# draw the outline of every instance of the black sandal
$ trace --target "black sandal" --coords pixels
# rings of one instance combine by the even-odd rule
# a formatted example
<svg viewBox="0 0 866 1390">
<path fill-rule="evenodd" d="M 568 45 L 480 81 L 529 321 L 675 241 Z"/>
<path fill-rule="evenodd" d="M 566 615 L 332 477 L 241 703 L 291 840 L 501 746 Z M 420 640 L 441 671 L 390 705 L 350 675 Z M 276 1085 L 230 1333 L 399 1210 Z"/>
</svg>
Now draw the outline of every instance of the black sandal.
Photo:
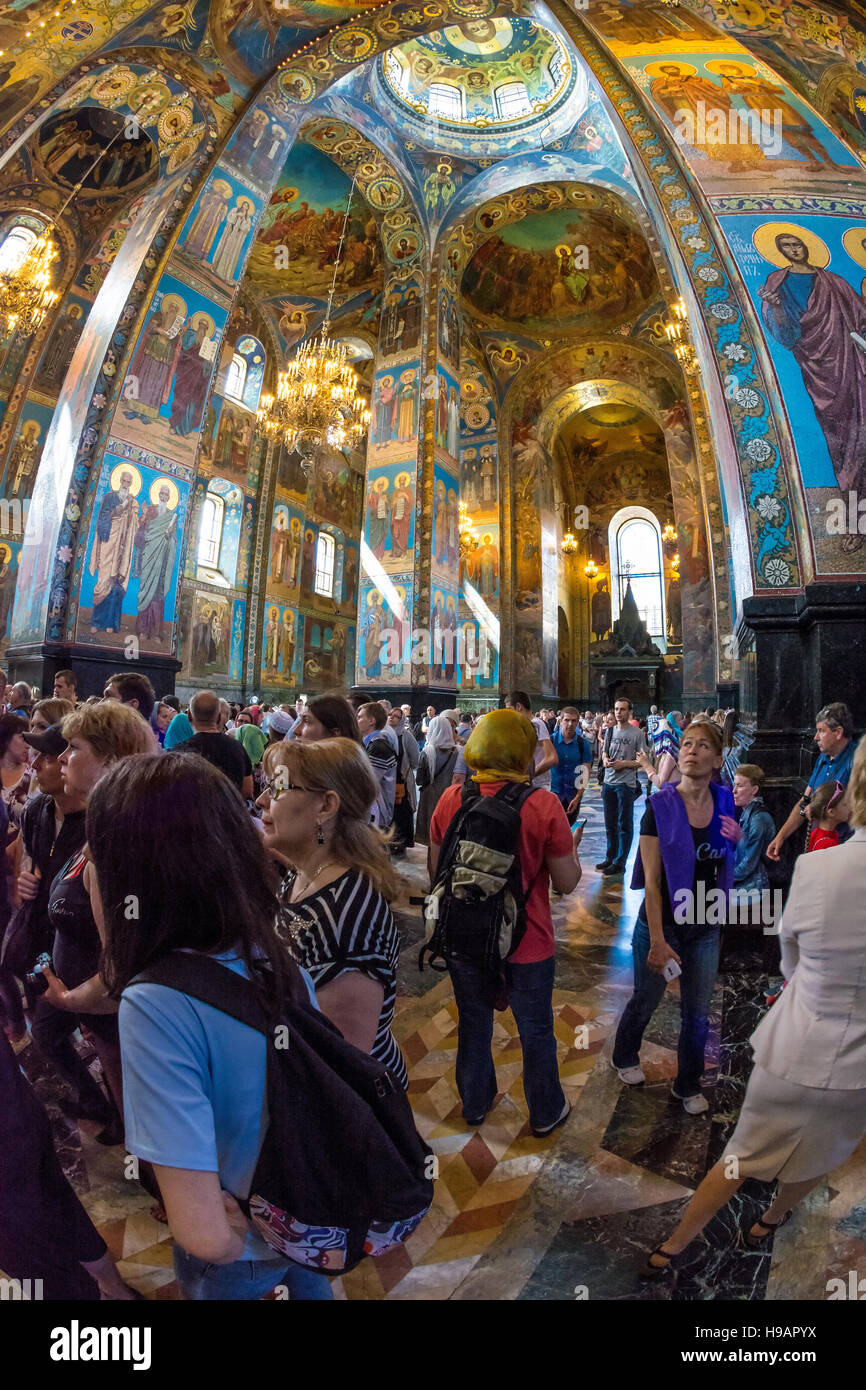
<svg viewBox="0 0 866 1390">
<path fill-rule="evenodd" d="M 761 1219 L 751 1222 L 748 1227 L 743 1228 L 744 1241 L 747 1246 L 754 1249 L 763 1248 L 779 1228 L 785 1224 L 791 1217 L 793 1213 L 789 1211 L 777 1223 L 769 1223 Z M 750 1230 L 754 1226 L 761 1227 L 765 1233 L 758 1237 L 753 1237 Z"/>
<path fill-rule="evenodd" d="M 641 1277 L 652 1278 L 665 1274 L 671 1267 L 673 1262 L 678 1256 L 673 1253 L 665 1252 L 662 1248 L 663 1242 L 649 1254 L 639 1272 Z M 650 1263 L 655 1255 L 667 1260 L 663 1266 L 657 1266 Z"/>
</svg>

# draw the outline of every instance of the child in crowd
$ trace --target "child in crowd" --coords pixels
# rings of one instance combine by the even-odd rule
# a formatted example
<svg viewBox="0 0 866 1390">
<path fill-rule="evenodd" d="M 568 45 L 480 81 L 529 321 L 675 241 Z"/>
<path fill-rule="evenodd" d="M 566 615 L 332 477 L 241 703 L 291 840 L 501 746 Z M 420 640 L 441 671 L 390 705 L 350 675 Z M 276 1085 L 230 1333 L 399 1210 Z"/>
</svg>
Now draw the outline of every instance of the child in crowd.
<svg viewBox="0 0 866 1390">
<path fill-rule="evenodd" d="M 809 817 L 811 825 L 807 848 L 807 852 L 838 846 L 840 842 L 838 826 L 847 822 L 848 807 L 845 795 L 845 790 L 838 781 L 828 781 L 820 786 L 814 793 L 809 804 Z"/>
</svg>

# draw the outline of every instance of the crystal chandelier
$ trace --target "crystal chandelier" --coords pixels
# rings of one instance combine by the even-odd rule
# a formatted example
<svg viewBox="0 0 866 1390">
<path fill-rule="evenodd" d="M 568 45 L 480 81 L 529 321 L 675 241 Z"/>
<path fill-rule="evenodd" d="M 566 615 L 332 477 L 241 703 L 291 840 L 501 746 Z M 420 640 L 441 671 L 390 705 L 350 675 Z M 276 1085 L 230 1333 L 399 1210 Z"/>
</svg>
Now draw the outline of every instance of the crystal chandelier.
<svg viewBox="0 0 866 1390">
<path fill-rule="evenodd" d="M 19 261 L 0 273 L 0 313 L 6 333 L 11 334 L 17 332 L 26 337 L 31 336 L 44 322 L 48 314 L 60 300 L 59 292 L 51 288 L 53 263 L 59 255 L 48 225 Z"/>
<path fill-rule="evenodd" d="M 598 567 L 595 561 L 591 557 L 584 568 L 584 574 L 590 581 L 598 576 Z"/>
<path fill-rule="evenodd" d="M 672 523 L 668 521 L 662 533 L 662 539 L 665 544 L 672 545 L 676 543 L 678 538 L 677 532 Z"/>
<path fill-rule="evenodd" d="M 578 549 L 578 543 L 573 533 L 569 530 L 563 537 L 560 546 L 563 553 L 570 556 L 576 553 Z"/>
<path fill-rule="evenodd" d="M 465 559 L 467 555 L 475 551 L 479 545 L 478 538 L 465 501 L 459 502 L 458 538 L 460 558 Z"/>
<path fill-rule="evenodd" d="M 41 327 L 50 311 L 56 306 L 60 298 L 59 292 L 51 288 L 53 265 L 59 253 L 52 235 L 52 226 L 58 225 L 73 199 L 81 190 L 88 177 L 121 137 L 127 137 L 125 124 L 116 133 L 81 176 L 55 216 L 51 217 L 41 234 L 20 261 L 0 271 L 0 317 L 7 333 L 17 332 L 28 338 Z M 160 98 L 152 97 L 140 108 L 139 119 Z"/>
<path fill-rule="evenodd" d="M 268 438 L 280 439 L 300 454 L 304 471 L 309 472 L 315 457 L 327 446 L 338 450 L 357 445 L 366 433 L 370 420 L 370 411 L 359 389 L 358 377 L 350 362 L 347 344 L 331 339 L 330 324 L 337 277 L 355 185 L 353 177 L 342 228 L 325 317 L 320 331 L 315 339 L 302 343 L 284 371 L 279 373 L 276 394 L 262 396 L 257 414 L 257 422 Z"/>
</svg>

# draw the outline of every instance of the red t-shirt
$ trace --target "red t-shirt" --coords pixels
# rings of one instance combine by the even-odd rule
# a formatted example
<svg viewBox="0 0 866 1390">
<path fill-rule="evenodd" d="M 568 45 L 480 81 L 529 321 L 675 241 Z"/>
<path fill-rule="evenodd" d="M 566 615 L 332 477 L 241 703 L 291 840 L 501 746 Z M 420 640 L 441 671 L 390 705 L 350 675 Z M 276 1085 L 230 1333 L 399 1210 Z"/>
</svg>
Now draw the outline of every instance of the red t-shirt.
<svg viewBox="0 0 866 1390">
<path fill-rule="evenodd" d="M 561 857 L 571 852 L 573 845 L 572 834 L 566 815 L 558 798 L 549 791 L 539 788 L 527 800 L 521 809 L 521 828 L 519 847 L 527 916 L 527 929 L 517 949 L 509 959 L 514 963 L 528 963 L 546 960 L 554 954 L 555 944 L 549 899 L 549 875 L 545 861 L 547 857 Z M 462 795 L 462 786 L 450 786 L 443 793 L 433 814 L 430 830 L 432 842 L 441 845 L 450 822 L 459 808 Z M 506 784 L 502 781 L 480 784 L 481 795 L 493 795 Z"/>
<path fill-rule="evenodd" d="M 808 852 L 839 846 L 839 830 L 835 828 L 830 831 L 823 830 L 820 826 L 814 825 L 810 831 L 807 848 Z"/>
</svg>

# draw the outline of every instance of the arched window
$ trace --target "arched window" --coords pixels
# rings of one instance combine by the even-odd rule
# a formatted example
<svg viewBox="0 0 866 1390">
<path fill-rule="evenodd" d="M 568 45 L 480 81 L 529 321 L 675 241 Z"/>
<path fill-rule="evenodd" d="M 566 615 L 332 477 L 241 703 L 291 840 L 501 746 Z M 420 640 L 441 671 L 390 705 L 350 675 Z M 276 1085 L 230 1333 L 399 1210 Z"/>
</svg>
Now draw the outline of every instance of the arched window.
<svg viewBox="0 0 866 1390">
<path fill-rule="evenodd" d="M 512 81 L 503 84 L 495 89 L 495 100 L 497 112 L 500 119 L 505 120 L 512 120 L 531 113 L 531 104 L 525 84 L 521 81 Z"/>
<path fill-rule="evenodd" d="M 247 374 L 247 361 L 235 351 L 227 370 L 225 386 L 225 395 L 243 404 L 244 400 L 244 391 Z"/>
<path fill-rule="evenodd" d="M 609 539 L 612 573 L 612 597 L 613 619 L 618 618 L 629 580 L 640 617 L 646 624 L 650 637 L 662 650 L 666 650 L 666 627 L 661 530 L 658 520 L 650 510 L 639 506 L 629 506 L 614 514 L 609 527 Z"/>
<path fill-rule="evenodd" d="M 558 87 L 566 71 L 566 61 L 564 53 L 557 47 L 554 51 L 549 62 L 549 70 L 554 86 Z"/>
<path fill-rule="evenodd" d="M 333 594 L 335 560 L 335 544 L 334 537 L 323 530 L 318 537 L 316 552 L 316 569 L 314 587 L 314 593 L 332 598 Z"/>
<path fill-rule="evenodd" d="M 37 239 L 37 234 L 35 230 L 22 224 L 14 224 L 4 236 L 0 242 L 0 274 L 8 274 L 17 270 L 31 250 Z"/>
<path fill-rule="evenodd" d="M 197 557 L 198 563 L 211 569 L 216 569 L 218 566 L 225 515 L 225 503 L 221 496 L 208 492 L 205 497 L 201 511 Z"/>
<path fill-rule="evenodd" d="M 448 83 L 431 83 L 428 92 L 428 107 L 430 114 L 446 120 L 460 120 L 463 113 L 462 93 L 460 88 Z"/>
</svg>

